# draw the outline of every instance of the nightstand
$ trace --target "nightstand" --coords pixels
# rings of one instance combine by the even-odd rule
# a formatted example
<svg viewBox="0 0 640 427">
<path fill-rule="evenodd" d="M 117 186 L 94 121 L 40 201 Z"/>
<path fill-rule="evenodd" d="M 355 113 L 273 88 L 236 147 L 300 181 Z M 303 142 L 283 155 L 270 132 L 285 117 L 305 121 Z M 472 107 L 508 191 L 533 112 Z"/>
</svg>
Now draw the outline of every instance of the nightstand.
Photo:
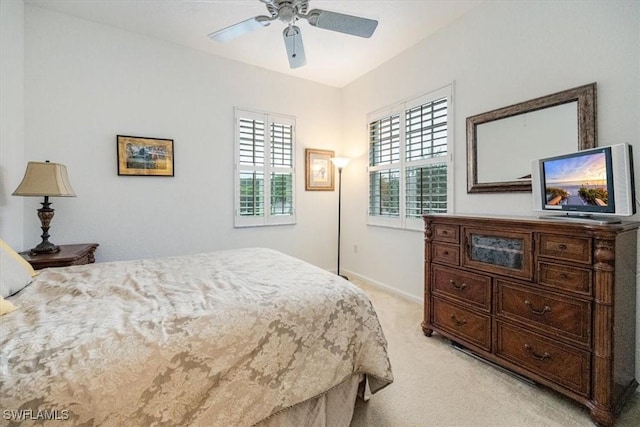
<svg viewBox="0 0 640 427">
<path fill-rule="evenodd" d="M 45 254 L 30 255 L 28 250 L 19 254 L 30 263 L 35 270 L 52 267 L 63 267 L 75 265 L 83 265 L 95 262 L 95 251 L 99 244 L 93 243 L 82 244 L 60 245 L 60 251 L 55 253 Z"/>
</svg>

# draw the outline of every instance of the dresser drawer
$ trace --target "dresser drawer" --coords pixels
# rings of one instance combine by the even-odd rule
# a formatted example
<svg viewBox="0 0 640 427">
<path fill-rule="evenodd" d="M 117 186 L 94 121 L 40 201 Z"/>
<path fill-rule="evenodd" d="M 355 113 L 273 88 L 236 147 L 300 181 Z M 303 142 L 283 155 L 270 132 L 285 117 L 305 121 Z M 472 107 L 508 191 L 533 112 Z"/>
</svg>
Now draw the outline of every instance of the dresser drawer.
<svg viewBox="0 0 640 427">
<path fill-rule="evenodd" d="M 459 228 L 458 226 L 443 224 L 434 224 L 433 229 L 433 240 L 435 241 L 455 244 L 459 244 Z"/>
<path fill-rule="evenodd" d="M 592 294 L 592 273 L 589 269 L 550 263 L 544 262 L 538 262 L 538 283 L 567 291 L 576 292 L 588 296 Z"/>
<path fill-rule="evenodd" d="M 491 308 L 491 278 L 487 276 L 472 273 L 437 265 L 433 265 L 433 286 L 432 290 L 433 294 L 456 300 L 462 303 L 472 305 L 486 312 L 490 312 Z"/>
<path fill-rule="evenodd" d="M 433 243 L 432 247 L 433 249 L 433 260 L 437 262 L 448 263 L 446 264 L 456 265 L 456 266 L 460 264 L 460 251 L 458 246 L 437 243 Z"/>
<path fill-rule="evenodd" d="M 433 324 L 469 343 L 473 344 L 487 351 L 491 351 L 491 321 L 490 316 L 478 314 L 466 309 L 448 303 L 435 297 L 433 300 Z"/>
<path fill-rule="evenodd" d="M 540 234 L 539 239 L 539 247 L 538 252 L 540 256 L 545 256 L 563 260 L 572 261 L 588 264 L 592 263 L 592 256 L 591 239 L 587 238 L 570 237 L 563 235 Z"/>
<path fill-rule="evenodd" d="M 591 306 L 590 302 L 540 291 L 497 279 L 496 306 L 495 312 L 497 316 L 520 322 L 525 326 L 531 328 L 537 328 L 539 333 L 555 337 L 567 338 L 578 344 L 586 345 L 590 344 L 591 330 Z"/>
<path fill-rule="evenodd" d="M 516 327 L 497 321 L 496 326 L 497 337 L 496 342 L 496 355 L 526 369 L 539 376 L 561 385 L 581 395 L 589 397 L 590 391 L 591 356 L 589 352 L 576 349 Z"/>
</svg>

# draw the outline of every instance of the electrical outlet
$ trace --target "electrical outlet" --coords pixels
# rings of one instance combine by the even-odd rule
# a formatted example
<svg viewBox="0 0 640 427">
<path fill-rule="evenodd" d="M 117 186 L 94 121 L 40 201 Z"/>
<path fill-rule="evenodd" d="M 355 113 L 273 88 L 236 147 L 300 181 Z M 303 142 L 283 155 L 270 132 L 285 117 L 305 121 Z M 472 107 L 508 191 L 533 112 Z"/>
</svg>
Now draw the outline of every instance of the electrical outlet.
<svg viewBox="0 0 640 427">
<path fill-rule="evenodd" d="M 353 249 L 354 253 L 358 253 L 358 245 L 356 244 L 354 244 Z"/>
</svg>

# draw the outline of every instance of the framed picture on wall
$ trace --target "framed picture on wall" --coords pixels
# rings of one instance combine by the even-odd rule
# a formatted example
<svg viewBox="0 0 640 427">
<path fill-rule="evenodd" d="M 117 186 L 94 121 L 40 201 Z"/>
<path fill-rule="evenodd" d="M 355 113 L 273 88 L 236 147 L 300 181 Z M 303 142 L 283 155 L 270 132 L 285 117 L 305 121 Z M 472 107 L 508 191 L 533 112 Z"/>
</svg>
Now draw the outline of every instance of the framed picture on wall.
<svg viewBox="0 0 640 427">
<path fill-rule="evenodd" d="M 305 182 L 307 191 L 334 191 L 334 166 L 330 159 L 335 155 L 334 151 L 313 149 L 305 149 L 306 159 L 306 178 Z"/>
<path fill-rule="evenodd" d="M 172 139 L 164 139 L 117 135 L 118 175 L 141 176 L 174 176 L 174 151 Z"/>
</svg>

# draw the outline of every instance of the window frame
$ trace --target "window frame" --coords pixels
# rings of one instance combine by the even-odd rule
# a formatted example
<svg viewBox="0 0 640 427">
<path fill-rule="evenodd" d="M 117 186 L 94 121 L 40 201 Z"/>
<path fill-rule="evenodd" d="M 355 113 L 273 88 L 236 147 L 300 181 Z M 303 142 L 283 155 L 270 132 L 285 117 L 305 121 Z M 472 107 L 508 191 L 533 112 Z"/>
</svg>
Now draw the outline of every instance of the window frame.
<svg viewBox="0 0 640 427">
<path fill-rule="evenodd" d="M 427 93 L 377 110 L 368 114 L 366 123 L 367 133 L 368 156 L 367 161 L 367 201 L 366 212 L 368 225 L 387 227 L 420 231 L 424 231 L 423 218 L 407 217 L 407 170 L 411 168 L 420 167 L 445 163 L 447 170 L 447 213 L 453 212 L 454 164 L 453 87 L 453 83 Z M 447 98 L 447 155 L 411 161 L 407 161 L 406 120 L 406 112 L 416 107 L 442 99 Z M 374 166 L 370 166 L 371 146 L 370 123 L 390 117 L 396 114 L 400 116 L 399 134 L 400 146 L 400 157 L 397 162 Z M 398 216 L 389 217 L 370 214 L 371 202 L 371 172 L 399 170 L 399 211 Z"/>
<path fill-rule="evenodd" d="M 296 224 L 296 125 L 294 116 L 257 111 L 244 108 L 234 107 L 234 228 L 282 225 Z M 240 134 L 240 119 L 264 121 L 264 156 L 262 165 L 252 165 L 240 164 L 240 149 L 241 145 Z M 263 215 L 248 216 L 240 215 L 241 190 L 240 177 L 243 172 L 260 172 L 263 176 Z M 271 209 L 271 177 L 273 173 L 291 173 L 291 214 L 272 214 Z M 272 123 L 291 127 L 291 167 L 272 165 L 272 146 L 271 127 Z"/>
</svg>

